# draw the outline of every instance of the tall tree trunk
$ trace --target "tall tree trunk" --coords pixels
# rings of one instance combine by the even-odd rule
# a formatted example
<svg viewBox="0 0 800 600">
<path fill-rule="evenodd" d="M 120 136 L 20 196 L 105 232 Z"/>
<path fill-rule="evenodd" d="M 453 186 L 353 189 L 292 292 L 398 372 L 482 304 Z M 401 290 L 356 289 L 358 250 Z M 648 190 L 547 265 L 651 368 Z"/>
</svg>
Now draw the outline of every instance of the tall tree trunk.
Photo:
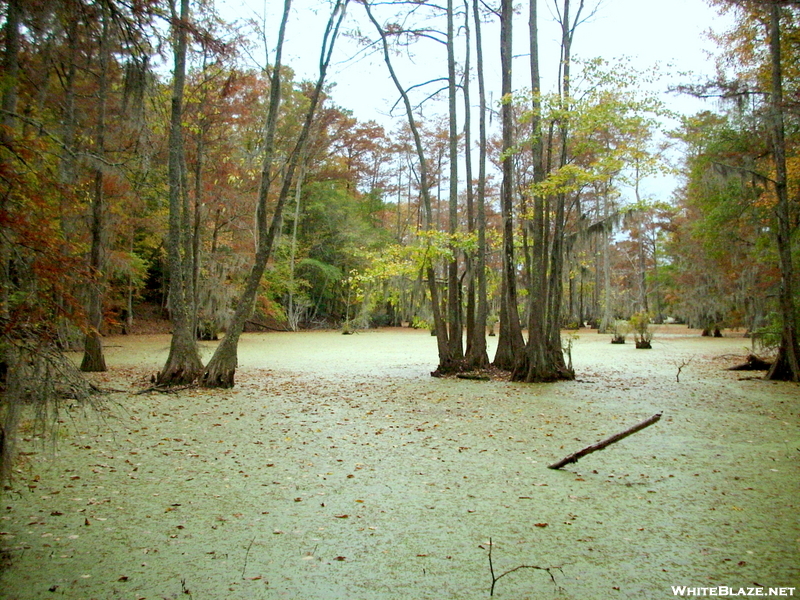
<svg viewBox="0 0 800 600">
<path fill-rule="evenodd" d="M 779 296 L 782 321 L 782 333 L 781 342 L 776 360 L 767 374 L 768 379 L 777 380 L 800 381 L 800 345 L 798 341 L 797 313 L 794 296 L 795 288 L 792 255 L 792 216 L 788 195 L 785 134 L 784 132 L 781 33 L 781 3 L 775 0 L 770 3 L 770 53 L 772 69 L 772 84 L 770 105 L 773 152 L 776 170 L 775 187 L 777 203 L 775 208 L 777 221 L 776 234 L 781 276 Z"/>
<path fill-rule="evenodd" d="M 190 232 L 186 226 L 185 205 L 184 148 L 182 122 L 188 40 L 189 0 L 180 0 L 180 15 L 175 14 L 175 5 L 171 3 L 174 41 L 174 66 L 172 92 L 168 166 L 169 204 L 168 258 L 170 271 L 169 298 L 173 333 L 168 357 L 164 367 L 156 379 L 160 385 L 176 385 L 194 382 L 202 374 L 203 366 L 199 356 L 194 328 L 194 318 L 190 311 L 193 299 L 189 294 L 190 286 L 187 280 L 187 263 L 191 257 L 184 255 L 185 241 Z"/>
<path fill-rule="evenodd" d="M 208 126 L 203 118 L 197 136 L 196 160 L 194 167 L 194 191 L 193 218 L 191 240 L 191 287 L 193 330 L 198 335 L 198 322 L 200 306 L 200 276 L 202 264 L 202 235 L 204 211 L 203 206 L 203 190 L 204 186 L 203 177 L 205 154 L 205 142 L 208 131 Z M 215 327 L 213 314 L 206 315 L 213 321 L 208 326 Z M 213 340 L 217 330 L 206 332 Z"/>
<path fill-rule="evenodd" d="M 549 346 L 548 365 L 553 379 L 574 379 L 574 372 L 566 364 L 561 342 L 561 314 L 565 252 L 566 206 L 566 193 L 562 192 L 556 196 L 552 240 L 550 255 L 550 274 L 547 321 Z M 571 51 L 575 29 L 580 21 L 580 17 L 584 4 L 584 0 L 580 0 L 573 24 L 570 20 L 570 8 L 571 0 L 564 0 L 562 31 L 562 85 L 561 109 L 565 114 L 569 111 L 571 103 Z M 562 119 L 560 126 L 561 149 L 559 163 L 561 169 L 568 163 L 568 147 L 569 123 L 567 119 Z"/>
<path fill-rule="evenodd" d="M 513 117 L 511 100 L 512 86 L 512 30 L 513 4 L 512 0 L 501 0 L 501 65 L 502 77 L 501 88 L 503 100 L 501 110 L 502 132 L 502 152 L 504 157 L 502 167 L 501 210 L 503 229 L 500 323 L 498 345 L 493 364 L 501 369 L 514 370 L 521 358 L 525 344 L 522 334 L 517 303 L 516 280 L 516 266 L 514 251 L 513 198 L 514 193 L 513 176 L 513 161 L 510 155 L 513 144 Z"/>
<path fill-rule="evenodd" d="M 456 73 L 454 50 L 455 36 L 453 0 L 447 0 L 447 60 L 448 66 L 449 138 L 448 158 L 449 162 L 449 210 L 448 231 L 451 237 L 450 248 L 452 255 L 448 265 L 448 333 L 450 366 L 440 365 L 440 369 L 446 366 L 450 371 L 463 369 L 463 331 L 461 307 L 461 289 L 458 273 L 458 250 L 454 243 L 458 227 L 458 147 Z"/>
<path fill-rule="evenodd" d="M 656 323 L 664 323 L 664 317 L 661 304 L 659 266 L 658 258 L 658 247 L 657 234 L 653 231 L 651 239 L 653 263 L 653 279 L 654 283 L 653 290 L 655 306 Z"/>
<path fill-rule="evenodd" d="M 7 0 L 4 30 L 5 43 L 3 50 L 3 79 L 0 122 L 0 168 L 4 168 L 10 157 L 9 152 L 13 143 L 14 116 L 17 108 L 17 92 L 19 80 L 20 29 L 22 18 L 21 0 Z M 8 402 L 4 396 L 7 404 L 0 415 L 0 478 L 5 479 L 9 477 L 14 455 L 14 444 L 21 411 L 21 402 Z M 9 305 L 11 292 L 10 269 L 11 252 L 9 231 L 0 224 L 0 322 L 5 324 L 9 317 Z M 10 363 L 16 353 L 5 349 L 0 349 L 2 362 Z M 7 194 L 0 194 L 0 214 L 5 214 L 8 207 Z"/>
<path fill-rule="evenodd" d="M 384 61 L 397 90 L 403 101 L 410 130 L 414 141 L 414 145 L 419 163 L 419 179 L 420 193 L 426 218 L 425 229 L 430 231 L 433 227 L 433 217 L 429 186 L 429 170 L 427 161 L 409 97 L 405 89 L 400 82 L 393 67 L 386 33 L 372 13 L 369 2 L 363 4 L 370 20 L 373 24 L 381 39 Z M 439 368 L 432 374 L 437 375 L 441 369 L 448 371 L 452 363 L 447 324 L 442 313 L 435 273 L 432 262 L 428 259 L 424 268 L 426 280 L 431 298 L 432 311 L 434 319 L 434 331 L 436 335 L 439 360 Z"/>
<path fill-rule="evenodd" d="M 639 277 L 640 299 L 640 309 L 646 313 L 650 313 L 649 305 L 647 283 L 646 258 L 645 245 L 642 232 L 640 235 L 638 242 L 638 257 Z"/>
<path fill-rule="evenodd" d="M 478 233 L 478 246 L 476 252 L 469 255 L 467 266 L 469 272 L 467 292 L 467 348 L 464 366 L 468 369 L 481 369 L 489 365 L 489 357 L 486 351 L 486 322 L 488 309 L 486 295 L 486 219 L 485 206 L 486 180 L 486 94 L 483 78 L 483 49 L 481 45 L 481 25 L 479 4 L 474 0 L 471 8 L 468 0 L 464 0 L 465 29 L 467 40 L 464 85 L 464 139 L 467 150 L 466 155 L 467 197 L 467 223 L 470 233 Z M 470 15 L 474 18 L 475 26 L 475 42 L 478 76 L 479 114 L 478 121 L 479 150 L 478 181 L 473 189 L 472 148 L 472 106 L 470 99 Z"/>
<path fill-rule="evenodd" d="M 524 359 L 515 367 L 513 379 L 529 382 L 540 382 L 574 378 L 574 374 L 565 364 L 560 337 L 562 293 L 565 251 L 564 242 L 566 214 L 564 193 L 556 196 L 552 223 L 547 219 L 552 210 L 547 199 L 535 192 L 533 218 L 533 255 L 530 294 L 529 336 L 525 349 Z M 531 76 L 534 95 L 534 144 L 532 149 L 534 165 L 534 183 L 542 182 L 548 169 L 543 142 L 540 146 L 536 140 L 543 140 L 539 115 L 541 109 L 537 93 L 540 89 L 540 73 L 538 55 L 538 32 L 536 0 L 530 0 L 529 26 L 531 39 Z M 564 9 L 562 15 L 562 54 L 560 88 L 563 113 L 568 109 L 569 97 L 569 65 L 572 30 L 570 26 L 569 7 L 570 0 L 564 0 Z M 561 146 L 558 165 L 562 167 L 567 163 L 567 126 L 564 118 L 559 131 Z"/>
<path fill-rule="evenodd" d="M 2 115 L 0 119 L 0 161 L 6 162 L 7 158 L 6 149 L 11 146 L 12 139 L 11 132 L 14 128 L 18 94 L 20 39 L 20 29 L 22 17 L 22 0 L 8 0 L 6 8 L 6 20 L 4 28 L 5 40 L 3 60 Z M 11 291 L 10 278 L 10 246 L 8 237 L 5 231 L 0 230 L 0 318 L 7 318 L 9 313 L 9 299 Z M 7 205 L 7 199 L 6 194 L 0 194 L 0 212 L 6 213 Z"/>
<path fill-rule="evenodd" d="M 287 310 L 290 328 L 294 331 L 298 329 L 299 320 L 302 315 L 303 307 L 295 307 L 295 301 L 296 281 L 295 277 L 297 241 L 301 202 L 301 194 L 305 171 L 305 159 L 301 165 L 296 184 L 295 195 L 295 207 L 292 228 L 292 235 L 290 251 L 290 266 L 288 288 L 288 310 Z"/>
<path fill-rule="evenodd" d="M 225 335 L 205 369 L 203 376 L 204 386 L 229 388 L 234 386 L 235 371 L 238 364 L 238 341 L 244 327 L 244 323 L 252 311 L 252 307 L 270 252 L 266 244 L 269 233 L 267 225 L 267 203 L 272 181 L 272 169 L 275 158 L 275 136 L 282 91 L 281 86 L 282 53 L 286 27 L 291 7 L 291 0 L 285 0 L 270 81 L 270 91 L 264 141 L 264 155 L 256 213 L 257 245 L 255 261 L 247 280 L 232 321 Z M 280 217 L 281 207 L 277 205 L 272 224 L 274 227 Z"/>
<path fill-rule="evenodd" d="M 465 153 L 464 161 L 466 186 L 467 231 L 471 236 L 475 231 L 474 198 L 472 160 L 472 144 L 470 90 L 471 68 L 471 37 L 470 18 L 471 12 L 468 0 L 464 0 L 464 19 L 465 45 L 464 74 L 462 80 L 462 86 L 464 106 L 464 126 L 463 130 Z M 466 346 L 466 357 L 470 356 L 475 334 L 475 291 L 475 257 L 473 252 L 465 252 L 466 305 L 465 316 Z"/>
<path fill-rule="evenodd" d="M 640 184 L 642 176 L 640 174 L 640 166 L 637 159 L 635 166 L 634 188 L 636 205 L 640 215 L 636 220 L 639 226 L 638 243 L 639 277 L 641 310 L 646 313 L 650 313 L 648 294 L 646 264 L 645 225 L 646 214 L 642 207 L 643 205 L 640 193 Z"/>
<path fill-rule="evenodd" d="M 60 156 L 58 178 L 61 188 L 59 195 L 61 202 L 59 222 L 62 241 L 65 245 L 74 239 L 78 218 L 72 208 L 72 203 L 76 187 L 78 156 L 76 149 L 77 132 L 76 113 L 76 86 L 78 71 L 77 67 L 79 52 L 79 28 L 84 19 L 78 18 L 80 8 L 75 0 L 67 0 L 64 5 L 64 11 L 76 18 L 71 18 L 65 28 L 64 34 L 66 38 L 67 56 L 62 82 L 63 90 L 63 111 L 61 115 L 61 141 L 64 150 Z M 73 347 L 73 323 L 66 321 L 59 324 L 59 335 L 63 347 Z M 58 301 L 63 307 L 65 300 L 61 297 Z"/>
<path fill-rule="evenodd" d="M 126 293 L 126 298 L 125 321 L 123 328 L 123 334 L 131 334 L 134 320 L 133 303 L 134 294 L 136 290 L 134 283 L 134 276 L 133 272 L 129 272 Z M 129 251 L 130 255 L 134 255 L 134 245 L 135 239 L 134 232 L 132 232 L 129 239 L 130 243 Z"/>
<path fill-rule="evenodd" d="M 180 168 L 181 182 L 180 186 L 181 198 L 181 225 L 182 237 L 183 271 L 182 278 L 185 289 L 185 296 L 187 307 L 187 311 L 190 321 L 189 327 L 193 336 L 197 337 L 197 310 L 194 273 L 195 265 L 199 265 L 194 252 L 195 248 L 195 236 L 193 212 L 190 194 L 190 187 L 185 152 L 185 145 L 182 138 Z"/>
<path fill-rule="evenodd" d="M 13 129 L 17 105 L 19 72 L 20 72 L 19 60 L 20 44 L 20 29 L 22 17 L 22 0 L 7 0 L 4 31 L 5 37 L 5 43 L 3 60 L 4 80 L 2 95 L 2 105 L 3 113 L 0 121 L 5 129 Z M 8 132 L 4 130 L 0 133 L 4 142 L 8 139 Z"/>
<path fill-rule="evenodd" d="M 100 331 L 103 319 L 102 299 L 103 295 L 104 265 L 104 235 L 105 225 L 104 168 L 106 121 L 108 98 L 109 39 L 110 31 L 108 8 L 103 2 L 101 6 L 102 30 L 99 51 L 99 76 L 97 118 L 95 141 L 98 161 L 94 171 L 93 185 L 90 259 L 89 263 L 92 280 L 90 285 L 87 310 L 88 326 L 84 341 L 84 353 L 80 369 L 85 372 L 98 372 L 107 370 Z"/>
<path fill-rule="evenodd" d="M 603 267 L 602 271 L 603 281 L 603 317 L 599 328 L 599 332 L 604 333 L 608 333 L 613 327 L 614 316 L 613 311 L 611 280 L 610 251 L 612 227 L 610 216 L 609 182 L 604 182 L 602 195 L 603 201 L 603 232 L 602 236 L 603 250 Z"/>
<path fill-rule="evenodd" d="M 473 0 L 472 11 L 475 27 L 476 64 L 479 98 L 479 149 L 478 178 L 475 192 L 476 212 L 476 224 L 478 238 L 476 258 L 473 263 L 473 274 L 472 281 L 477 281 L 474 321 L 471 332 L 468 336 L 468 345 L 465 366 L 470 369 L 484 368 L 489 364 L 486 340 L 486 329 L 488 314 L 488 302 L 486 286 L 486 268 L 485 264 L 486 246 L 486 224 L 485 201 L 486 169 L 486 100 L 481 30 L 480 4 L 478 0 Z M 465 81 L 465 103 L 469 113 L 469 86 Z M 467 154 L 471 154 L 471 148 L 468 147 Z M 465 5 L 465 11 L 469 12 L 469 7 Z M 467 174 L 471 179 L 471 171 Z M 471 180 L 468 187 L 472 188 Z"/>
<path fill-rule="evenodd" d="M 538 372 L 546 363 L 546 300 L 548 295 L 547 266 L 547 229 L 549 225 L 545 219 L 546 201 L 542 194 L 533 192 L 533 216 L 525 224 L 529 231 L 532 242 L 532 255 L 529 285 L 529 303 L 528 340 L 526 348 L 525 378 L 536 380 L 544 377 Z M 533 179 L 535 185 L 545 180 L 546 172 L 541 115 L 541 81 L 538 44 L 538 11 L 537 0 L 529 0 L 529 29 L 532 102 L 532 116 L 531 120 Z"/>
<path fill-rule="evenodd" d="M 270 174 L 274 156 L 274 138 L 277 125 L 278 108 L 280 103 L 280 58 L 291 4 L 291 0 L 285 0 L 271 85 L 265 144 L 265 157 L 262 170 L 257 213 L 257 223 L 258 239 L 255 260 L 247 279 L 232 320 L 224 338 L 218 346 L 203 375 L 203 384 L 208 387 L 233 388 L 238 352 L 238 343 L 246 321 L 252 313 L 263 274 L 272 251 L 272 247 L 282 221 L 282 211 L 292 188 L 294 173 L 301 161 L 323 89 L 332 53 L 345 13 L 347 0 L 337 0 L 328 22 L 322 43 L 319 66 L 319 76 L 312 94 L 299 137 L 289 157 L 285 170 L 281 187 L 268 231 L 266 213 L 270 182 Z"/>
<path fill-rule="evenodd" d="M 59 164 L 59 180 L 70 188 L 76 179 L 76 155 L 75 151 L 76 129 L 76 113 L 75 109 L 76 99 L 76 87 L 79 27 L 80 19 L 74 18 L 68 24 L 66 34 L 68 42 L 68 62 L 64 79 L 64 111 L 62 119 L 62 128 L 61 133 L 63 146 L 66 150 Z M 73 2 L 69 2 L 68 7 L 74 14 L 78 11 Z"/>
</svg>

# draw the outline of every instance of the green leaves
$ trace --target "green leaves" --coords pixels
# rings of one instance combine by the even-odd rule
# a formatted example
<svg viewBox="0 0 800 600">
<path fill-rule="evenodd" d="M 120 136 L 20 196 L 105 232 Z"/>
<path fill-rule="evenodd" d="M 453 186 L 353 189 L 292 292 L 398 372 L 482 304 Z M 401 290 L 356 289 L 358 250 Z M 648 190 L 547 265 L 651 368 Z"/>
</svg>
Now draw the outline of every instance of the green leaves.
<svg viewBox="0 0 800 600">
<path fill-rule="evenodd" d="M 520 118 L 522 125 L 538 119 L 545 137 L 543 141 L 552 154 L 561 145 L 566 144 L 567 164 L 559 168 L 550 168 L 542 181 L 531 188 L 532 194 L 545 197 L 578 192 L 585 186 L 600 182 L 616 180 L 624 185 L 635 186 L 642 177 L 666 171 L 667 167 L 654 141 L 665 120 L 674 116 L 654 94 L 642 91 L 643 84 L 652 83 L 659 73 L 634 71 L 623 60 L 613 64 L 599 58 L 581 63 L 582 70 L 576 79 L 576 91 L 572 97 L 565 97 L 555 94 L 518 97 L 517 102 L 526 104 L 532 101 L 538 109 L 525 111 Z M 536 140 L 529 138 L 525 144 L 518 144 L 512 152 L 519 152 Z M 561 133 L 568 132 L 568 139 L 560 139 Z"/>
</svg>

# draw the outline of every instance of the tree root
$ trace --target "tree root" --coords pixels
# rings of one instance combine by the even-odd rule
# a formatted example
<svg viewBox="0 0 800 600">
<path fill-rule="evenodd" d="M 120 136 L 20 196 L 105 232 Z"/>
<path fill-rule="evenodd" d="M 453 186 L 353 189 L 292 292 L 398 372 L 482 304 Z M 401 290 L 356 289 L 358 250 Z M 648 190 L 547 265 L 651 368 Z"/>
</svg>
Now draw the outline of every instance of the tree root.
<svg viewBox="0 0 800 600">
<path fill-rule="evenodd" d="M 204 374 L 202 380 L 203 387 L 210 388 L 216 388 L 229 389 L 234 387 L 235 383 L 235 370 L 227 369 L 216 369 L 212 370 L 208 369 Z"/>
</svg>

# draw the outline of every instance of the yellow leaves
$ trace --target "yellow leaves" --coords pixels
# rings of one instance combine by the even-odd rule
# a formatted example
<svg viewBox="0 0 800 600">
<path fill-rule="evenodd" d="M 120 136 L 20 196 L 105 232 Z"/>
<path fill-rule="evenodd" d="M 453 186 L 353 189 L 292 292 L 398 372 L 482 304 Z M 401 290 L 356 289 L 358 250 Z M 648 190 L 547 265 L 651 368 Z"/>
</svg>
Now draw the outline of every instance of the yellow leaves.
<svg viewBox="0 0 800 600">
<path fill-rule="evenodd" d="M 362 289 L 374 284 L 387 281 L 397 277 L 416 278 L 421 270 L 438 261 L 450 261 L 456 251 L 474 252 L 477 247 L 477 234 L 465 232 L 450 233 L 434 230 L 417 232 L 414 242 L 404 245 L 388 245 L 378 251 L 362 253 L 362 256 L 370 266 L 362 271 L 351 271 L 347 283 L 355 289 Z"/>
<path fill-rule="evenodd" d="M 787 172 L 788 194 L 790 198 L 797 198 L 800 193 L 800 156 L 793 155 L 791 156 L 787 156 L 786 161 Z"/>
<path fill-rule="evenodd" d="M 592 170 L 583 168 L 574 164 L 568 164 L 550 173 L 545 180 L 530 187 L 532 193 L 537 196 L 542 197 L 550 197 L 575 191 L 593 182 L 605 179 L 605 174 L 596 172 Z"/>
<path fill-rule="evenodd" d="M 760 189 L 761 193 L 754 199 L 753 205 L 757 208 L 767 210 L 772 210 L 777 204 L 777 196 L 774 189 L 774 186 L 766 186 Z M 773 176 L 773 172 L 770 172 L 770 176 Z"/>
</svg>

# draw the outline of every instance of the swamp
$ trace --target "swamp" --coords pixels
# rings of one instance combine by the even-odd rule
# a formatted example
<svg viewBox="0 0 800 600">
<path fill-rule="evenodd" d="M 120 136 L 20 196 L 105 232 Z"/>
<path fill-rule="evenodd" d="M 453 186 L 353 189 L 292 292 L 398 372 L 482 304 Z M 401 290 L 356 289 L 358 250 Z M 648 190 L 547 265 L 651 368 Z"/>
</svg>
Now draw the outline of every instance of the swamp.
<svg viewBox="0 0 800 600">
<path fill-rule="evenodd" d="M 609 344 L 610 336 L 586 329 L 569 334 L 577 379 L 542 385 L 429 377 L 436 360 L 436 340 L 425 331 L 387 327 L 346 336 L 334 331 L 244 334 L 240 342 L 237 386 L 227 390 L 192 388 L 140 393 L 163 363 L 170 346 L 168 335 L 116 336 L 104 340 L 109 371 L 90 375 L 97 387 L 115 390 L 102 396 L 99 410 L 66 406 L 48 442 L 31 423 L 23 420 L 18 462 L 0 512 L 0 597 L 8 600 L 69 599 L 458 599 L 477 598 L 536 599 L 673 598 L 673 587 L 798 587 L 800 580 L 799 466 L 800 438 L 796 383 L 767 381 L 728 369 L 746 357 L 750 342 L 735 331 L 722 338 L 703 337 L 682 325 L 656 327 L 651 350 Z M 657 424 L 560 470 L 547 469 L 552 462 L 663 410 Z M 203 357 L 211 354 L 216 342 L 201 343 Z"/>
<path fill-rule="evenodd" d="M 0 600 L 446 600 L 451 599 L 658 600 L 684 596 L 800 595 L 800 70 L 800 1 L 684 0 L 377 1 L 373 0 L 0 0 Z"/>
</svg>

